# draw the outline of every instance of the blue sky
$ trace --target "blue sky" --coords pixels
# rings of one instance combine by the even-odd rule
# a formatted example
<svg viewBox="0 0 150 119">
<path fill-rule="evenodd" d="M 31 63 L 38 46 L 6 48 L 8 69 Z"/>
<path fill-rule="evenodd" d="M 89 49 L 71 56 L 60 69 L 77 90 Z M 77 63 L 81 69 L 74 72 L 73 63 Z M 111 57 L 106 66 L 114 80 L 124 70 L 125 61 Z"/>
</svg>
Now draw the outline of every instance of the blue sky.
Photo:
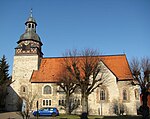
<svg viewBox="0 0 150 119">
<path fill-rule="evenodd" d="M 125 53 L 129 61 L 134 57 L 138 57 L 140 58 L 146 56 L 150 57 L 150 0 L 1 0 L 0 3 L 0 55 L 1 58 L 4 53 L 10 66 L 10 71 L 12 70 L 13 58 L 15 50 L 13 49 L 17 46 L 17 42 L 22 34 L 25 32 L 25 22 L 30 14 L 30 9 L 33 8 L 33 16 L 36 20 L 38 25 L 37 28 L 37 32 L 40 36 L 43 43 L 42 50 L 44 54 L 44 57 L 61 57 L 64 52 L 68 49 L 76 49 L 80 50 L 86 48 L 98 49 L 103 55 L 112 55 Z"/>
</svg>

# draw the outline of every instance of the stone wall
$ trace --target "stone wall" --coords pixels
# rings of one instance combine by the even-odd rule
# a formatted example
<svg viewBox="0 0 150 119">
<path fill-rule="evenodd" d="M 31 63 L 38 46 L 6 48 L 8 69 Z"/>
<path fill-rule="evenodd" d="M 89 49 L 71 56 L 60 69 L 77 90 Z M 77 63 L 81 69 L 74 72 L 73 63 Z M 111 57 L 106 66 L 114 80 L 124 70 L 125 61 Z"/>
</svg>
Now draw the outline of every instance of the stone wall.
<svg viewBox="0 0 150 119">
<path fill-rule="evenodd" d="M 10 105 L 11 103 L 11 110 L 17 110 L 17 102 L 19 98 L 20 97 L 24 97 L 30 95 L 31 95 L 31 84 L 29 80 L 30 80 L 33 70 L 38 70 L 39 62 L 39 56 L 37 55 L 30 56 L 30 55 L 28 56 L 14 56 L 13 70 L 12 75 L 12 79 L 13 83 L 11 85 L 11 89 L 10 93 L 7 98 L 7 102 L 8 104 L 6 105 Z M 21 90 L 21 86 L 24 87 L 25 87 L 25 92 L 22 92 Z M 8 107 L 7 110 L 10 110 L 10 107 Z M 13 103 L 13 107 L 12 105 Z"/>
<path fill-rule="evenodd" d="M 130 115 L 137 115 L 137 109 L 140 105 L 140 87 L 138 86 L 133 86 L 131 83 L 131 81 L 118 81 L 118 85 L 120 98 L 119 98 L 121 105 L 122 103 L 125 107 L 125 114 Z M 123 98 L 123 90 L 126 90 L 127 92 L 127 101 L 124 101 Z M 138 93 L 138 97 L 136 100 L 135 93 L 135 92 L 136 88 L 139 92 Z"/>
<path fill-rule="evenodd" d="M 105 67 L 105 73 L 104 80 L 105 80 L 103 84 L 94 91 L 89 97 L 89 109 L 90 114 L 95 115 L 112 115 L 113 113 L 112 109 L 113 110 L 111 105 L 113 105 L 113 101 L 116 100 L 118 100 L 119 96 L 119 92 L 117 84 L 117 82 L 116 78 L 110 70 L 109 71 L 107 67 Z M 106 90 L 106 100 L 100 100 L 100 89 L 103 88 Z"/>
</svg>

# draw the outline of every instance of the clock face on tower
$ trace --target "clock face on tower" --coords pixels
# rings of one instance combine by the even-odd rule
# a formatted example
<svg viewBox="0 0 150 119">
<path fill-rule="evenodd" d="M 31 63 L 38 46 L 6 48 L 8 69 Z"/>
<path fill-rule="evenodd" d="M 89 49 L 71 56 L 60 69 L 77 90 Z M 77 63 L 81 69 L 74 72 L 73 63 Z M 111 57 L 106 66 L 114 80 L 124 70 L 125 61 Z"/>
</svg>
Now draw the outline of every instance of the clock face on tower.
<svg viewBox="0 0 150 119">
<path fill-rule="evenodd" d="M 27 41 L 24 41 L 24 45 L 28 46 L 27 45 L 31 42 Z"/>
</svg>

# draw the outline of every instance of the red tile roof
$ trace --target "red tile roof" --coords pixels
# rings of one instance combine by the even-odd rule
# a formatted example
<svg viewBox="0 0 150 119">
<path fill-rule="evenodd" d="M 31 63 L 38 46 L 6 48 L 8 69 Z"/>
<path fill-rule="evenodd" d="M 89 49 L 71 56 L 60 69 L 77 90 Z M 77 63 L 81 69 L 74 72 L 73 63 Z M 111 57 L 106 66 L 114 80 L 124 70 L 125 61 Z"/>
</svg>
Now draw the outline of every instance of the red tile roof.
<svg viewBox="0 0 150 119">
<path fill-rule="evenodd" d="M 31 77 L 31 82 L 58 82 L 58 78 L 56 77 L 60 74 L 59 73 L 63 71 L 63 67 L 62 63 L 64 60 L 64 58 L 62 57 L 58 58 L 42 58 L 39 70 L 33 71 L 33 73 Z M 118 79 L 119 80 L 128 80 L 133 79 L 129 66 L 128 62 L 125 55 L 113 55 L 111 56 L 99 56 L 103 62 L 111 71 Z M 80 58 L 82 57 L 78 57 L 76 58 Z"/>
</svg>

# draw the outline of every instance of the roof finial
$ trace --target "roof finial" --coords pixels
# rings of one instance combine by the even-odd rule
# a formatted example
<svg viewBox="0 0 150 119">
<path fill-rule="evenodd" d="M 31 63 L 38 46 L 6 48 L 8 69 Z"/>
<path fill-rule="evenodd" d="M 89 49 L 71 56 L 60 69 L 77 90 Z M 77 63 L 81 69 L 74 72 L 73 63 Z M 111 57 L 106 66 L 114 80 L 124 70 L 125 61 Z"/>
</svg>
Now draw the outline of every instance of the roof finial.
<svg viewBox="0 0 150 119">
<path fill-rule="evenodd" d="M 30 13 L 30 17 L 32 17 L 32 9 L 31 7 Z"/>
</svg>

